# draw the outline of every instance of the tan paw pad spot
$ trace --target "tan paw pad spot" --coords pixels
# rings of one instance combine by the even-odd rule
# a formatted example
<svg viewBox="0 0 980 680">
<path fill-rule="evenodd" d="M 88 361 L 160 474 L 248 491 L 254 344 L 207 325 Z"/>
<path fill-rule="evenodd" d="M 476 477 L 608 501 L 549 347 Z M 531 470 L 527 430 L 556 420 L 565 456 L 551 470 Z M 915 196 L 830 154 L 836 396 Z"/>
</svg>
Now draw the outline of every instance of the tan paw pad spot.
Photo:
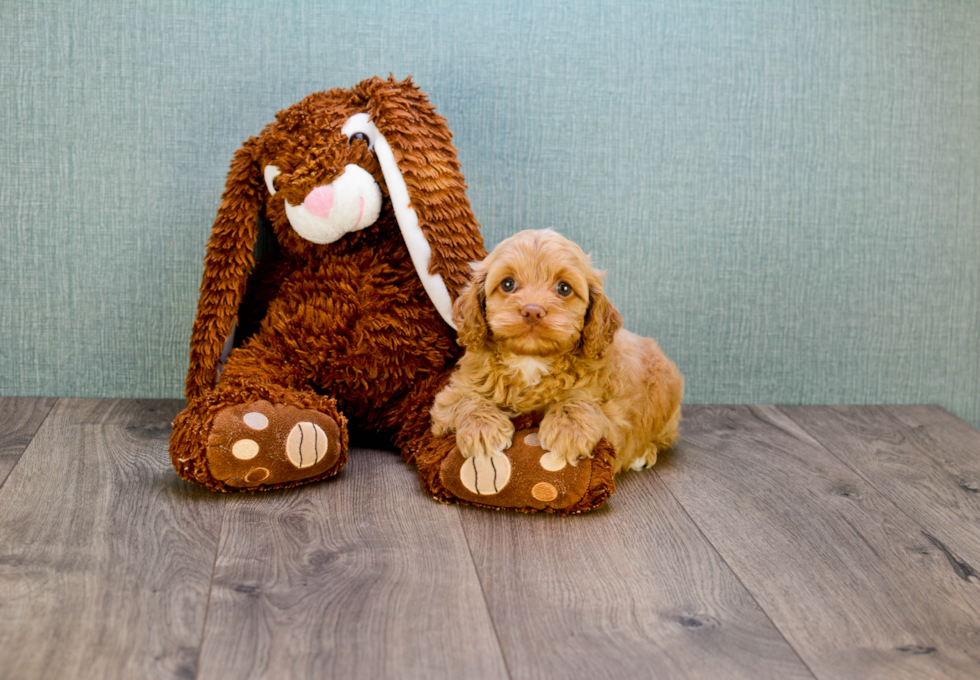
<svg viewBox="0 0 980 680">
<path fill-rule="evenodd" d="M 286 454 L 291 463 L 298 468 L 304 468 L 313 466 L 321 459 L 327 451 L 329 442 L 326 434 L 320 426 L 311 422 L 299 422 L 292 428 L 286 442 Z"/>
<path fill-rule="evenodd" d="M 531 490 L 531 495 L 540 502 L 549 502 L 557 498 L 558 492 L 555 486 L 546 482 L 541 482 L 534 485 Z"/>
<path fill-rule="evenodd" d="M 566 466 L 567 462 L 565 457 L 553 451 L 549 451 L 540 457 L 539 462 L 540 466 L 546 471 L 555 472 L 562 470 Z"/>
<path fill-rule="evenodd" d="M 483 495 L 492 495 L 498 493 L 505 488 L 510 479 L 511 473 L 511 463 L 507 456 L 498 454 L 489 456 L 481 455 L 465 460 L 460 470 L 460 480 L 464 487 L 472 493 Z"/>
<path fill-rule="evenodd" d="M 259 452 L 260 448 L 258 443 L 250 439 L 241 439 L 232 445 L 232 453 L 234 457 L 240 460 L 249 460 L 255 457 Z"/>
<path fill-rule="evenodd" d="M 244 479 L 247 484 L 252 485 L 260 484 L 270 476 L 270 472 L 267 468 L 259 467 L 251 470 L 245 475 Z"/>
<path fill-rule="evenodd" d="M 531 447 L 541 447 L 541 444 L 539 436 L 538 431 L 533 431 L 526 435 L 523 440 L 524 444 Z"/>
<path fill-rule="evenodd" d="M 264 414 L 256 412 L 250 412 L 243 416 L 243 423 L 253 430 L 260 431 L 266 429 L 269 424 L 269 419 Z"/>
</svg>

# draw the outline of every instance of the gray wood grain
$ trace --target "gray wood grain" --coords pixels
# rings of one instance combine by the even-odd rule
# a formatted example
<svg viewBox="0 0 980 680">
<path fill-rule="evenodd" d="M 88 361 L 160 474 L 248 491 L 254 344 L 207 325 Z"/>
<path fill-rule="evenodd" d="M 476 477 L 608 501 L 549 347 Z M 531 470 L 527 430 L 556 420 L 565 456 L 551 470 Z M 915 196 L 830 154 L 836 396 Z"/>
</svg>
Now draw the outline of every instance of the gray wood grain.
<svg viewBox="0 0 980 680">
<path fill-rule="evenodd" d="M 957 478 L 961 490 L 974 496 L 980 495 L 980 431 L 944 409 L 937 406 L 909 405 L 883 407 L 892 417 L 913 429 L 918 443 L 929 456 L 943 464 L 944 468 Z"/>
<path fill-rule="evenodd" d="M 4 482 L 57 400 L 52 398 L 12 397 L 0 397 L 0 487 Z"/>
<path fill-rule="evenodd" d="M 928 540 L 954 563 L 964 579 L 978 579 L 980 566 L 980 467 L 980 433 L 938 407 L 780 407 L 788 415 L 843 462 L 853 469 L 922 527 Z M 915 424 L 903 423 L 902 414 L 913 420 Z"/>
<path fill-rule="evenodd" d="M 783 408 L 686 406 L 682 442 L 650 472 L 625 474 L 606 509 L 578 517 L 526 516 L 439 505 L 423 495 L 414 470 L 391 453 L 357 449 L 339 480 L 271 494 L 215 494 L 178 480 L 165 453 L 170 422 L 182 402 L 1 399 L 0 456 L 18 459 L 0 493 L 0 678 L 449 677 L 665 677 L 980 678 L 980 564 L 977 560 L 980 432 L 936 407 Z"/>
<path fill-rule="evenodd" d="M 457 507 L 438 504 L 423 494 L 415 471 L 394 453 L 355 449 L 346 468 L 337 479 L 288 491 L 233 498 L 227 512 L 215 573 L 199 676 L 203 679 L 254 677 L 287 678 L 504 678 L 508 676 L 462 531 Z"/>
<path fill-rule="evenodd" d="M 691 407 L 686 410 L 682 442 L 658 470 L 663 481 L 818 678 L 975 678 L 980 676 L 980 586 L 959 576 L 914 522 L 775 407 Z"/>
<path fill-rule="evenodd" d="M 652 471 L 620 475 L 617 491 L 604 509 L 579 517 L 525 516 L 474 510 L 464 512 L 462 519 L 512 678 L 813 678 L 808 670 Z"/>
<path fill-rule="evenodd" d="M 170 466 L 166 451 L 170 422 L 182 403 L 99 400 L 60 400 L 38 431 L 0 492 L 0 675 L 5 679 L 194 677 L 222 509 L 221 498 L 179 480 Z"/>
</svg>

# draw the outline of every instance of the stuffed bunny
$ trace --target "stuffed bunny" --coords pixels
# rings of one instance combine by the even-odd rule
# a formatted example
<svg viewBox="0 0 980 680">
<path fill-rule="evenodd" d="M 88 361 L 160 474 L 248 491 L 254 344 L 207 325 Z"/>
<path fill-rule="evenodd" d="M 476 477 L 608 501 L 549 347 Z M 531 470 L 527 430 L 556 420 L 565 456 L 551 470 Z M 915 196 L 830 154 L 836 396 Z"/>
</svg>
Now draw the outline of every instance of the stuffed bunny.
<svg viewBox="0 0 980 680">
<path fill-rule="evenodd" d="M 517 509 L 579 512 L 602 503 L 613 489 L 604 481 L 582 484 L 558 505 L 528 502 L 519 492 L 503 506 L 490 498 L 465 499 L 440 482 L 458 456 L 450 437 L 436 437 L 430 432 L 429 408 L 461 354 L 452 320 L 452 304 L 470 277 L 470 264 L 486 256 L 478 225 L 471 210 L 449 130 L 424 95 L 410 80 L 369 78 L 352 88 L 317 93 L 280 112 L 258 137 L 252 137 L 235 153 L 208 246 L 186 382 L 187 408 L 176 417 L 169 452 L 179 475 L 217 491 L 279 489 L 320 480 L 340 472 L 348 457 L 348 425 L 389 435 L 406 460 L 416 462 L 428 492 L 441 500 Z M 274 236 L 272 250 L 256 262 L 255 251 L 261 225 L 267 225 Z M 593 466 L 599 479 L 604 457 L 598 456 Z"/>
</svg>

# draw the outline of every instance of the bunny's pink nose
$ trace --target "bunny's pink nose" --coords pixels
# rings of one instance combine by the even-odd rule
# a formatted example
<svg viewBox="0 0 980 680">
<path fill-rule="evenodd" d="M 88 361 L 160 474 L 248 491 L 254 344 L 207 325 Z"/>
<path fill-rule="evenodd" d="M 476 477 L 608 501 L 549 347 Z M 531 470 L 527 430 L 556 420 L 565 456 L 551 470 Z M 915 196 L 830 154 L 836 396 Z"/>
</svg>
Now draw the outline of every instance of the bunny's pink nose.
<svg viewBox="0 0 980 680">
<path fill-rule="evenodd" d="M 329 217 L 334 201 L 334 197 L 335 193 L 332 185 L 328 185 L 318 187 L 309 193 L 304 201 L 303 205 L 309 212 L 318 217 L 325 219 Z"/>
</svg>

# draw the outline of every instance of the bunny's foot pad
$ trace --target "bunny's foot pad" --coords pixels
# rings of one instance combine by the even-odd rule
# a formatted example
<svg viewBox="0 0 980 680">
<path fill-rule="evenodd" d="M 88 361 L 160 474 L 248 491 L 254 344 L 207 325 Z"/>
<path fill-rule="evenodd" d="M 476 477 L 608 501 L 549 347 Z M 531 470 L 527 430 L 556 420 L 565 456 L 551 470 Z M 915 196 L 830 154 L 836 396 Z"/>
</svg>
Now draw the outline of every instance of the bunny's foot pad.
<svg viewBox="0 0 980 680">
<path fill-rule="evenodd" d="M 464 458 L 455 446 L 453 436 L 449 435 L 450 449 L 439 464 L 438 483 L 442 490 L 433 490 L 438 499 L 497 509 L 508 509 L 520 512 L 546 512 L 562 514 L 578 514 L 601 506 L 615 489 L 612 470 L 613 448 L 604 440 L 600 441 L 590 459 L 583 459 L 574 466 L 540 447 L 537 428 L 517 430 L 513 446 L 499 455 Z"/>
<path fill-rule="evenodd" d="M 207 445 L 207 459 L 209 470 L 215 479 L 228 486 L 245 490 L 329 476 L 339 471 L 345 461 L 341 424 L 329 416 L 319 411 L 262 401 L 228 407 L 215 417 Z"/>
</svg>

